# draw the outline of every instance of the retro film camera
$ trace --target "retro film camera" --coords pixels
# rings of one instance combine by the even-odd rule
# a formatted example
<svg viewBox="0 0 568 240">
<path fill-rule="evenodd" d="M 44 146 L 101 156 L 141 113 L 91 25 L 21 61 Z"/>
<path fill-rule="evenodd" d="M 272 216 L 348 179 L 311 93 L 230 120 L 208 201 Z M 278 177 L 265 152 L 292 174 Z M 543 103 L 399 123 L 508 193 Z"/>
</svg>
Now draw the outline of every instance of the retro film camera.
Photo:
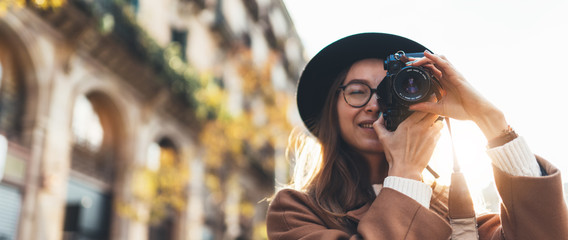
<svg viewBox="0 0 568 240">
<path fill-rule="evenodd" d="M 400 123 L 410 116 L 412 112 L 408 108 L 411 104 L 427 101 L 433 93 L 439 94 L 441 86 L 437 79 L 425 68 L 418 66 L 407 66 L 404 60 L 406 58 L 420 58 L 424 57 L 423 53 L 405 53 L 401 50 L 396 53 L 388 56 L 384 61 L 384 69 L 387 70 L 387 75 L 379 85 L 378 90 L 380 98 L 379 103 L 383 110 L 383 114 L 386 128 L 390 131 L 396 130 Z"/>
</svg>

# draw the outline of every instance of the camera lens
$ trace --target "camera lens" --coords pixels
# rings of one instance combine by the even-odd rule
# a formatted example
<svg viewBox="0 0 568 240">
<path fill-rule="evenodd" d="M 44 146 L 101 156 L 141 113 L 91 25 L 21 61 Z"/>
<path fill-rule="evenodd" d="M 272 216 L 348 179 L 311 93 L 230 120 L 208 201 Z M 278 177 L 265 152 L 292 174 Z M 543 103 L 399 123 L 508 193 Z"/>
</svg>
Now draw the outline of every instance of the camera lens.
<svg viewBox="0 0 568 240">
<path fill-rule="evenodd" d="M 429 78 L 425 71 L 419 68 L 415 67 L 406 67 L 399 72 L 394 79 L 393 84 L 394 90 L 398 97 L 405 101 L 410 103 L 417 102 L 427 97 L 427 95 L 430 90 L 430 85 L 431 83 Z"/>
</svg>

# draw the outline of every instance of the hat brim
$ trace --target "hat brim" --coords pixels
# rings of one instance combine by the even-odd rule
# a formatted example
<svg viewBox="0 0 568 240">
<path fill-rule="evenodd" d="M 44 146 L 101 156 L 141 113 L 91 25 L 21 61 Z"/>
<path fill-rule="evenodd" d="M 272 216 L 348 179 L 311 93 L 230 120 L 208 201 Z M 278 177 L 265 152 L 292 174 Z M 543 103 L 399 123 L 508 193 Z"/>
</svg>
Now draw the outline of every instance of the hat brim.
<svg viewBox="0 0 568 240">
<path fill-rule="evenodd" d="M 343 38 L 332 43 L 324 48 L 309 61 L 301 75 L 298 83 L 297 94 L 297 103 L 299 112 L 302 120 L 311 133 L 315 124 L 319 118 L 329 89 L 338 74 L 356 61 L 368 58 L 373 58 L 384 59 L 389 55 L 401 50 L 408 53 L 413 52 L 424 52 L 427 48 L 420 44 L 412 40 L 397 35 L 382 33 L 360 33 Z"/>
</svg>

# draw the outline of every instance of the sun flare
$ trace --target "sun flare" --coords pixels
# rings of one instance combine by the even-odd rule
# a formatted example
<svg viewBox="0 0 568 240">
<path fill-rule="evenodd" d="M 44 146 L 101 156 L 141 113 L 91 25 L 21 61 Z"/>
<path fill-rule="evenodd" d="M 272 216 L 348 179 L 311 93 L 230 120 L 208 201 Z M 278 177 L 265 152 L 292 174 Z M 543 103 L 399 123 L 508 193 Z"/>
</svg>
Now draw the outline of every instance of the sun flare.
<svg viewBox="0 0 568 240">
<path fill-rule="evenodd" d="M 452 134 L 451 137 L 447 125 L 444 128 L 440 139 L 431 160 L 429 164 L 440 176 L 436 181 L 440 184 L 449 185 L 453 168 L 453 161 L 452 138 L 460 168 L 466 179 L 475 207 L 477 213 L 481 213 L 491 211 L 496 211 L 495 206 L 498 206 L 498 200 L 491 195 L 486 195 L 493 192 L 494 186 L 493 173 L 490 160 L 486 153 L 486 139 L 474 123 L 464 121 L 450 120 Z M 424 175 L 426 180 L 433 181 L 434 177 L 425 171 Z"/>
</svg>

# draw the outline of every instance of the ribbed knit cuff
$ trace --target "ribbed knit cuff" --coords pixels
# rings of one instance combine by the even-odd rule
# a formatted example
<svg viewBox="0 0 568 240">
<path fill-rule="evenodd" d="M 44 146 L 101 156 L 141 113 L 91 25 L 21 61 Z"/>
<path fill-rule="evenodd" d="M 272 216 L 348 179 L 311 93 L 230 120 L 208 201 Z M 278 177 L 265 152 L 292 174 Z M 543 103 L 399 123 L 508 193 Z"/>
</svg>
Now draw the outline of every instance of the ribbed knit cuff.
<svg viewBox="0 0 568 240">
<path fill-rule="evenodd" d="M 501 146 L 493 148 L 487 150 L 487 153 L 492 160 L 493 164 L 503 171 L 514 176 L 529 176 L 534 177 L 541 176 L 540 168 L 533 153 L 528 146 L 523 137 L 520 136 L 515 139 Z"/>
<path fill-rule="evenodd" d="M 385 178 L 383 185 L 384 188 L 391 188 L 398 191 L 415 200 L 428 209 L 430 204 L 432 194 L 432 190 L 430 186 L 422 182 L 410 179 L 392 176 L 390 176 Z"/>
</svg>

